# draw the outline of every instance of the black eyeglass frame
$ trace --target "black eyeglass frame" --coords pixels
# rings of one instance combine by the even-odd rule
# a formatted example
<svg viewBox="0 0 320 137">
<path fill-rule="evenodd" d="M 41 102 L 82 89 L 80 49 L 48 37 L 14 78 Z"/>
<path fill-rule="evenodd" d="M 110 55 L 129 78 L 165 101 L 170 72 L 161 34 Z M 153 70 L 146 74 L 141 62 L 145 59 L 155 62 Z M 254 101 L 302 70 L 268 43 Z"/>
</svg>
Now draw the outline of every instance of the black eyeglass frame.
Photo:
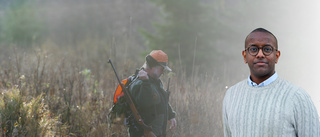
<svg viewBox="0 0 320 137">
<path fill-rule="evenodd" d="M 256 56 L 259 52 L 261 48 L 263 54 L 266 56 L 267 56 L 274 52 L 274 51 L 278 51 L 278 49 L 273 50 L 275 49 L 270 45 L 266 45 L 262 47 L 259 47 L 255 45 L 253 45 L 248 47 L 244 50 L 247 51 L 248 51 L 249 54 L 253 56 Z M 249 50 L 249 48 L 253 48 L 251 47 L 255 47 L 259 49 L 257 50 L 256 54 L 251 54 Z M 266 47 L 270 47 L 272 51 L 269 53 L 265 53 L 264 48 Z"/>
</svg>

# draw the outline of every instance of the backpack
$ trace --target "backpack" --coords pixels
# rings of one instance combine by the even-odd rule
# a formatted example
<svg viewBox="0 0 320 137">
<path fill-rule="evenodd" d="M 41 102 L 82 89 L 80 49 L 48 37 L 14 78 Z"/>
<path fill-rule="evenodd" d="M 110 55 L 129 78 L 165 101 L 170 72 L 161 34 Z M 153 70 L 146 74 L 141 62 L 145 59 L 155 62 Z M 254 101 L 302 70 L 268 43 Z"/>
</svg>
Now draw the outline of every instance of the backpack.
<svg viewBox="0 0 320 137">
<path fill-rule="evenodd" d="M 128 104 L 124 95 L 124 93 L 120 84 L 119 84 L 116 89 L 113 99 L 113 104 L 112 109 L 111 107 L 108 117 L 109 115 L 109 120 L 111 123 L 112 124 L 119 124 L 123 123 L 125 125 L 129 125 L 134 123 L 134 118 L 132 114 L 132 112 L 129 105 Z M 134 75 L 130 76 L 127 78 L 121 81 L 121 82 L 127 90 L 129 93 L 129 88 L 132 82 L 139 78 L 138 77 L 137 75 L 140 70 L 138 69 L 137 69 Z M 130 96 L 130 93 L 129 94 Z"/>
</svg>

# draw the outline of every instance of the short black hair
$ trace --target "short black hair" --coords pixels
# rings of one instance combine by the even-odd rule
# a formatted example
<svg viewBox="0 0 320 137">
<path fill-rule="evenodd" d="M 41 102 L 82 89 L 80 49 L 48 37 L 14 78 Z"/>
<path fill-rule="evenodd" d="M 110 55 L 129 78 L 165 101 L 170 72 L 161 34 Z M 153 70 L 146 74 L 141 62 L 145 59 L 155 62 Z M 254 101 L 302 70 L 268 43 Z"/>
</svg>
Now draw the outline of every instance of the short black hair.
<svg viewBox="0 0 320 137">
<path fill-rule="evenodd" d="M 251 33 L 258 32 L 262 32 L 270 34 L 275 38 L 276 42 L 276 48 L 278 48 L 278 41 L 275 35 L 266 29 L 262 28 L 257 28 L 255 29 L 248 34 L 245 40 L 246 41 L 248 37 Z"/>
<path fill-rule="evenodd" d="M 256 29 L 251 32 L 251 33 L 256 32 L 265 32 L 270 34 L 276 38 L 277 41 L 277 38 L 273 35 L 274 34 L 269 31 L 263 28 L 256 28 Z"/>
</svg>

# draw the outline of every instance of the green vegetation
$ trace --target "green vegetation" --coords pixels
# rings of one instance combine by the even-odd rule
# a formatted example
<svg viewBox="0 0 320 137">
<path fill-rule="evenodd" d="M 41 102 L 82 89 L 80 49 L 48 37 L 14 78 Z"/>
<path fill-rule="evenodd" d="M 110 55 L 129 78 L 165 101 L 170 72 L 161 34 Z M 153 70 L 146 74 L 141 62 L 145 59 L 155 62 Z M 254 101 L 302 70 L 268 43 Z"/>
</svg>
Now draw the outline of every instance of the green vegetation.
<svg viewBox="0 0 320 137">
<path fill-rule="evenodd" d="M 3 136 L 46 136 L 63 135 L 67 128 L 59 121 L 59 117 L 51 113 L 44 99 L 44 95 L 39 95 L 39 96 L 28 101 L 25 96 L 21 96 L 19 89 L 15 87 L 12 87 L 7 90 L 2 90 L 2 94 L 0 96 L 0 120 L 1 118 L 0 134 Z"/>
<path fill-rule="evenodd" d="M 10 45 L 11 44 L 17 45 L 19 47 L 23 47 L 25 48 L 30 47 L 34 45 L 39 45 L 42 40 L 43 42 L 43 38 L 45 33 L 45 28 L 43 23 L 39 19 L 39 15 L 37 11 L 33 5 L 31 0 L 14 0 L 16 1 L 12 2 L 5 13 L 5 16 L 1 18 L 0 29 L 2 34 L 0 35 L 1 37 L 1 41 L 6 43 Z"/>
</svg>

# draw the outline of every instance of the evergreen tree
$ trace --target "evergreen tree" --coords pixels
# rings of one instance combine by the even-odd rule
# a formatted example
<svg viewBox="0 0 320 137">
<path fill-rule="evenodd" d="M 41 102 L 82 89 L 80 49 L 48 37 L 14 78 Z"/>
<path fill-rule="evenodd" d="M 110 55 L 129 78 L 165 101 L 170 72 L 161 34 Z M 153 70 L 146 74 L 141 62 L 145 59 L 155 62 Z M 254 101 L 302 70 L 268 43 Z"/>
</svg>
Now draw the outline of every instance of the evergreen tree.
<svg viewBox="0 0 320 137">
<path fill-rule="evenodd" d="M 185 69 L 187 74 L 191 74 L 195 68 L 199 68 L 207 70 L 213 65 L 216 59 L 217 52 L 215 50 L 214 44 L 216 39 L 218 39 L 218 35 L 213 32 L 218 32 L 217 29 L 212 28 L 217 26 L 209 12 L 210 11 L 201 1 L 195 0 L 150 0 L 155 3 L 162 9 L 163 22 L 155 24 L 156 29 L 156 33 L 152 34 L 142 30 L 142 34 L 146 37 L 147 45 L 152 49 L 159 49 L 163 50 L 168 54 L 170 61 L 174 62 L 176 67 L 178 64 L 181 68 Z"/>
<path fill-rule="evenodd" d="M 44 25 L 39 19 L 36 13 L 37 13 L 30 0 L 17 0 L 13 2 L 12 2 L 5 12 L 4 16 L 1 19 L 0 30 L 2 34 L 1 36 L 2 42 L 5 42 L 9 44 L 14 44 L 20 47 L 29 47 L 36 43 L 40 42 L 42 37 L 44 36 L 44 29 L 45 31 Z"/>
</svg>

